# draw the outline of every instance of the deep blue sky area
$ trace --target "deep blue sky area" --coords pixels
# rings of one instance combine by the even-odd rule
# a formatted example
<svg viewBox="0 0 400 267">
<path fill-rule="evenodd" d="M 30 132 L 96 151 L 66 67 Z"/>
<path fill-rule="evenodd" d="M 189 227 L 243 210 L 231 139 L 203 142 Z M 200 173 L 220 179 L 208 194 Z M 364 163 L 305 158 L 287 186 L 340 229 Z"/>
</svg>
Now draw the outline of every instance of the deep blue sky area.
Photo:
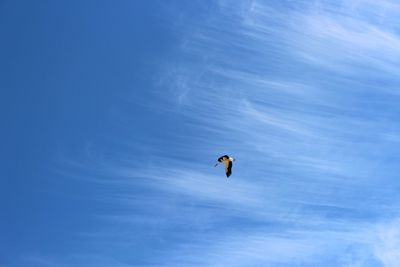
<svg viewBox="0 0 400 267">
<path fill-rule="evenodd" d="M 5 153 L 3 162 L 6 170 L 2 179 L 1 193 L 2 213 L 2 235 L 1 264 L 18 264 L 16 260 L 28 251 L 58 254 L 76 250 L 72 236 L 74 231 L 84 231 L 95 227 L 91 218 L 96 211 L 103 209 L 102 204 L 96 203 L 89 198 L 96 190 L 85 183 L 66 181 L 56 171 L 57 158 L 61 155 L 79 157 L 88 142 L 95 144 L 106 156 L 113 152 L 113 142 L 105 137 L 122 138 L 128 134 L 115 126 L 114 116 L 126 108 L 135 115 L 129 119 L 139 140 L 146 132 L 141 127 L 152 128 L 147 120 L 137 114 L 144 111 L 125 101 L 147 96 L 152 91 L 151 82 L 160 64 L 176 51 L 177 36 L 172 30 L 175 12 L 160 1 L 41 1 L 37 2 L 23 1 L 2 1 L 0 12 L 2 41 L 0 45 L 2 105 Z M 149 121 L 157 119 L 154 115 L 149 114 Z M 181 6 L 183 10 L 191 11 L 189 7 Z M 69 193 L 75 196 L 68 198 Z"/>
<path fill-rule="evenodd" d="M 0 2 L 0 104 L 1 131 L 0 224 L 0 267 L 97 267 L 178 266 L 381 267 L 400 267 L 399 151 L 400 147 L 399 100 L 400 4 L 393 0 L 307 1 L 179 1 L 74 1 L 4 1 Z M 213 168 L 216 158 L 227 153 L 235 158 L 232 177 L 227 180 L 222 166 Z"/>
</svg>

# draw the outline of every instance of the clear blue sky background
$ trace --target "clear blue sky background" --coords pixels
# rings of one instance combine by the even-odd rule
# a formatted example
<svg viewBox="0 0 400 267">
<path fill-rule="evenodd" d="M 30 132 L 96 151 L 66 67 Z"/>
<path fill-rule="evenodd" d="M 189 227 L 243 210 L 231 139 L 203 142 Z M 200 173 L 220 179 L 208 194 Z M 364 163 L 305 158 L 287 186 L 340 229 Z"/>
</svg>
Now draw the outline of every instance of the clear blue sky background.
<svg viewBox="0 0 400 267">
<path fill-rule="evenodd" d="M 2 135 L 0 193 L 0 267 L 248 266 L 400 267 L 400 199 L 399 194 L 400 104 L 400 3 L 391 0 L 309 1 L 37 1 L 4 1 L 0 2 L 0 78 Z M 236 158 L 231 179 L 225 179 L 223 168 L 213 168 L 216 158 L 226 153 Z"/>
</svg>

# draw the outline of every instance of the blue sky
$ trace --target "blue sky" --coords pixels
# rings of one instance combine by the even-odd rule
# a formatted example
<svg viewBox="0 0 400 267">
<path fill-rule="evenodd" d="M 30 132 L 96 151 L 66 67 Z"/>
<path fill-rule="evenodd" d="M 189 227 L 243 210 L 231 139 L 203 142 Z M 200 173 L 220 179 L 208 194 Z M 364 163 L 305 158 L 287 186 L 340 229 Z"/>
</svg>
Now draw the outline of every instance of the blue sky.
<svg viewBox="0 0 400 267">
<path fill-rule="evenodd" d="M 400 39 L 399 3 L 390 0 L 308 1 L 108 1 L 0 1 L 0 73 L 2 133 L 2 174 L 0 188 L 0 267 L 106 267 L 169 266 L 386 267 L 400 267 L 399 151 L 400 145 L 399 103 Z M 223 168 L 213 168 L 216 158 L 226 153 L 236 158 L 231 179 L 225 179 Z"/>
</svg>

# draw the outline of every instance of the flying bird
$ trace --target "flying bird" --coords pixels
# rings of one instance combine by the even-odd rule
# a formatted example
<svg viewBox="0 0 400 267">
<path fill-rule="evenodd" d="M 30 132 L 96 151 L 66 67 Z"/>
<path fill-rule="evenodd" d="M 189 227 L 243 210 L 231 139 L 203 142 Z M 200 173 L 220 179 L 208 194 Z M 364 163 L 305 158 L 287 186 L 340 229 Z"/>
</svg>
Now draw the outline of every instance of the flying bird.
<svg viewBox="0 0 400 267">
<path fill-rule="evenodd" d="M 235 159 L 227 155 L 223 155 L 217 159 L 218 163 L 216 163 L 214 167 L 215 167 L 220 163 L 224 163 L 225 167 L 225 170 L 227 178 L 231 175 L 232 171 L 232 163 Z"/>
</svg>

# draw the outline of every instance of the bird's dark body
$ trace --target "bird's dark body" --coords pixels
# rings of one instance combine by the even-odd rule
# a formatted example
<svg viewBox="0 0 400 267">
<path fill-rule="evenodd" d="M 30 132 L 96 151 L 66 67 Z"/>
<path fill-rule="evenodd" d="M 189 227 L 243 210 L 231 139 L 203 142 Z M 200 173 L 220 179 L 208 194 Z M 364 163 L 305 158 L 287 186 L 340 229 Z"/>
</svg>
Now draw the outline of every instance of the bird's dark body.
<svg viewBox="0 0 400 267">
<path fill-rule="evenodd" d="M 226 176 L 229 177 L 231 175 L 232 171 L 231 172 L 232 166 L 232 161 L 229 161 L 226 173 Z"/>
</svg>

